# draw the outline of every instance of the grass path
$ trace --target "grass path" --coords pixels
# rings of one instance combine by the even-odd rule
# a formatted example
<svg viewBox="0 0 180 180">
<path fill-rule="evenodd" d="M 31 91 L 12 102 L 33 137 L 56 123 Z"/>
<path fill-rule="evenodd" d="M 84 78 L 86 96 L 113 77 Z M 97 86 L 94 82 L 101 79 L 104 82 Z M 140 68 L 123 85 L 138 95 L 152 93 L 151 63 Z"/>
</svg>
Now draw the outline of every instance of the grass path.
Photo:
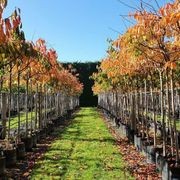
<svg viewBox="0 0 180 180">
<path fill-rule="evenodd" d="M 58 139 L 54 142 L 52 144 L 48 151 L 45 155 L 43 160 L 39 160 L 36 165 L 31 175 L 31 179 L 36 180 L 66 179 L 69 180 L 73 179 L 92 180 L 96 179 L 99 180 L 120 180 L 133 179 L 124 168 L 125 166 L 120 154 L 115 144 L 115 140 L 109 132 L 103 121 L 95 108 L 82 108 L 76 115 L 71 125 L 66 128 L 62 134 L 58 133 Z"/>
</svg>

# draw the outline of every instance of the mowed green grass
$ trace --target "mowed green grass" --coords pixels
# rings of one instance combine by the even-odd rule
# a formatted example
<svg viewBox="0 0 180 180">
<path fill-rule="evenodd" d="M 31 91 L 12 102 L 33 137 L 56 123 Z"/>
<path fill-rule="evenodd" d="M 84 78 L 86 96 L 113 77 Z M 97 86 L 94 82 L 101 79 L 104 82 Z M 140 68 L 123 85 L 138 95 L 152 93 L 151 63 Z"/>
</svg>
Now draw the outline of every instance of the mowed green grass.
<svg viewBox="0 0 180 180">
<path fill-rule="evenodd" d="M 74 180 L 72 179 L 93 180 L 95 179 L 100 180 L 126 180 L 135 179 L 126 171 L 125 165 L 119 152 L 116 146 L 115 141 L 111 134 L 109 133 L 107 128 L 100 116 L 95 108 L 82 108 L 76 115 L 75 119 L 72 122 L 64 131 L 63 133 L 57 132 L 59 138 L 54 142 L 45 155 L 43 160 L 39 160 L 33 170 L 31 175 L 31 179 L 36 180 L 50 180 L 63 179 Z"/>
<path fill-rule="evenodd" d="M 18 116 L 14 116 L 16 117 L 11 118 L 10 125 L 11 128 L 17 128 L 18 126 Z M 26 123 L 26 113 L 21 113 L 20 116 L 20 121 L 21 125 Z M 31 118 L 31 112 L 29 112 L 28 115 L 28 122 L 32 121 L 31 120 L 30 116 Z M 35 118 L 35 112 L 32 112 L 32 118 Z M 33 120 L 34 122 L 34 119 Z"/>
</svg>

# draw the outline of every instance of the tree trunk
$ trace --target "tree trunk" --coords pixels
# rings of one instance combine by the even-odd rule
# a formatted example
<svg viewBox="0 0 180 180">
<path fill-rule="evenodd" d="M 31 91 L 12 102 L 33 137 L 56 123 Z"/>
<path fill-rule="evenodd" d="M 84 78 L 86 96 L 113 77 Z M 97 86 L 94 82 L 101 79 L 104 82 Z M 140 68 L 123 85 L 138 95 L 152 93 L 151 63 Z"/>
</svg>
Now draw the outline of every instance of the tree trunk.
<svg viewBox="0 0 180 180">
<path fill-rule="evenodd" d="M 7 94 L 5 93 L 1 93 L 1 113 L 2 127 L 2 139 L 5 139 L 6 135 L 6 128 L 7 116 L 6 112 L 7 114 Z"/>
<path fill-rule="evenodd" d="M 30 79 L 30 94 L 31 92 L 30 97 L 30 109 L 31 109 L 30 113 L 31 127 L 31 136 L 33 132 L 33 93 L 32 86 L 32 82 Z"/>
<path fill-rule="evenodd" d="M 46 87 L 44 84 L 44 116 L 45 128 L 47 124 L 47 98 Z"/>
<path fill-rule="evenodd" d="M 26 79 L 26 127 L 25 125 L 26 138 L 28 135 L 28 111 L 29 113 L 28 107 L 28 103 L 29 89 L 29 72 L 27 72 Z"/>
<path fill-rule="evenodd" d="M 115 91 L 115 115 L 117 119 L 118 117 L 118 93 L 116 89 Z"/>
<path fill-rule="evenodd" d="M 160 101 L 161 117 L 162 126 L 163 140 L 163 156 L 166 156 L 166 132 L 165 128 L 166 128 L 165 124 L 164 113 L 164 99 L 163 84 L 163 73 L 160 69 L 159 71 L 160 83 Z"/>
<path fill-rule="evenodd" d="M 42 102 L 41 88 L 42 90 L 41 85 L 38 93 L 38 121 L 39 129 L 42 129 L 42 105 L 41 100 Z"/>
<path fill-rule="evenodd" d="M 131 124 L 131 129 L 134 130 L 136 129 L 136 115 L 135 111 L 136 113 L 135 102 L 135 96 L 136 95 L 132 94 L 131 99 L 131 118 L 130 116 Z"/>
<path fill-rule="evenodd" d="M 151 77 L 150 89 L 151 97 L 152 104 L 153 116 L 154 130 L 154 148 L 156 148 L 157 144 L 157 135 L 156 137 L 157 133 L 157 125 L 155 111 L 155 105 L 153 91 L 153 86 L 152 75 Z"/>
<path fill-rule="evenodd" d="M 18 92 L 17 97 L 17 109 L 18 123 L 18 128 L 17 137 L 18 135 L 17 140 L 17 144 L 20 140 L 20 128 L 21 122 L 20 124 L 21 119 L 20 114 L 20 73 L 18 70 L 17 84 L 17 90 L 18 90 L 17 94 Z"/>
<path fill-rule="evenodd" d="M 174 124 L 173 122 L 174 132 L 175 145 L 176 153 L 176 163 L 178 163 L 179 159 L 179 155 L 178 140 L 177 132 L 176 123 L 175 115 L 174 100 L 174 90 L 173 75 L 173 70 L 171 70 L 170 78 L 171 86 L 171 96 L 172 104 L 171 102 L 172 108 L 172 115 L 174 122 L 173 120 Z"/>
<path fill-rule="evenodd" d="M 139 126 L 139 112 L 140 114 L 139 109 L 139 102 L 140 104 L 139 100 L 140 101 L 139 97 L 139 93 L 140 92 L 136 91 L 136 99 L 135 97 L 136 101 L 135 103 L 136 105 L 136 121 L 135 119 L 136 123 L 135 121 L 136 125 L 135 124 L 136 128 L 137 129 L 135 129 L 137 134 L 139 134 L 140 127 Z"/>
<path fill-rule="evenodd" d="M 147 94 L 147 82 L 145 78 L 144 83 L 144 99 L 145 113 L 145 121 L 144 124 L 145 122 L 144 127 L 146 134 L 148 140 L 148 109 Z"/>
<path fill-rule="evenodd" d="M 166 70 L 166 98 L 167 106 L 167 110 L 166 117 L 167 115 L 166 119 L 167 117 L 166 124 L 168 125 L 168 129 L 170 129 L 170 134 L 171 148 L 171 152 L 173 156 L 174 154 L 174 149 L 173 147 L 174 139 L 172 126 L 170 112 L 170 103 L 169 90 L 168 77 L 168 73 Z"/>
<path fill-rule="evenodd" d="M 38 127 L 38 83 L 36 86 L 36 91 L 35 96 L 34 100 L 35 98 L 35 124 L 34 127 L 36 131 Z"/>
<path fill-rule="evenodd" d="M 8 111 L 9 109 L 8 114 L 8 141 L 10 137 L 10 128 L 11 114 L 11 105 L 12 91 L 12 63 L 10 63 L 10 67 L 9 78 L 9 99 L 8 103 L 9 101 L 8 108 L 9 108 Z"/>
</svg>

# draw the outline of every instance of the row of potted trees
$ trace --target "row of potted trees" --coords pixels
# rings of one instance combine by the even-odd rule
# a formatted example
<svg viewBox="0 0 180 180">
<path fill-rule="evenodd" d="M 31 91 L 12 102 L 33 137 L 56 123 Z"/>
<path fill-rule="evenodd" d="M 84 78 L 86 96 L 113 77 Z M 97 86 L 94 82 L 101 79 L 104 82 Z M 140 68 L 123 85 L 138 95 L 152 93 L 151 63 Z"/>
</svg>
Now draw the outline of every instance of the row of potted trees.
<svg viewBox="0 0 180 180">
<path fill-rule="evenodd" d="M 42 141 L 42 139 L 51 134 L 56 128 L 65 123 L 65 120 L 68 120 L 74 111 L 79 106 L 78 97 L 68 97 L 68 100 L 67 98 L 62 102 L 60 98 L 58 103 L 65 104 L 66 102 L 66 106 L 62 107 L 62 106 L 57 107 L 57 103 L 56 106 L 52 108 L 52 111 L 47 112 L 47 119 L 43 119 L 45 118 L 45 111 L 40 117 L 44 117 L 39 121 L 39 119 L 38 118 L 38 122 L 46 121 L 41 127 L 39 123 L 31 129 L 32 126 L 28 126 L 28 132 L 26 133 L 25 129 L 21 128 L 21 132 L 19 137 L 16 132 L 18 127 L 13 129 L 11 134 L 15 136 L 10 136 L 10 139 L 6 139 L 1 140 L 0 149 L 0 175 L 3 175 L 5 168 L 13 167 L 16 163 L 18 159 L 19 160 L 25 159 L 26 155 L 26 152 L 30 151 L 34 148 L 36 148 L 36 145 Z M 61 111 L 57 110 L 57 108 L 61 108 Z M 35 121 L 34 117 L 32 121 Z M 58 96 L 58 94 L 55 95 Z M 28 122 L 31 123 L 31 121 Z M 39 113 L 38 116 L 39 117 Z"/>
<path fill-rule="evenodd" d="M 108 114 L 112 115 L 115 120 L 116 124 L 122 127 L 122 131 L 133 141 L 135 140 L 137 148 L 143 144 L 148 154 L 153 153 L 157 151 L 167 163 L 162 163 L 175 169 L 179 168 L 179 129 L 180 85 L 180 50 L 179 35 L 180 31 L 179 24 L 179 20 L 180 12 L 178 11 L 180 3 L 179 0 L 174 1 L 166 4 L 162 7 L 154 7 L 150 4 L 142 2 L 140 6 L 135 8 L 137 10 L 130 14 L 128 18 L 132 18 L 133 24 L 124 34 L 122 34 L 114 41 L 110 40 L 107 52 L 107 57 L 102 60 L 98 69 L 98 73 L 94 73 L 92 77 L 95 81 L 93 88 L 94 93 L 98 94 L 99 102 L 99 106 L 107 110 Z"/>
<path fill-rule="evenodd" d="M 32 149 L 41 136 L 53 129 L 54 125 L 62 120 L 56 118 L 64 117 L 67 112 L 71 112 L 78 104 L 78 98 L 82 91 L 83 87 L 79 81 L 77 75 L 71 73 L 71 69 L 64 69 L 58 60 L 56 50 L 47 48 L 46 41 L 40 38 L 35 42 L 27 41 L 25 38 L 25 34 L 22 28 L 22 24 L 20 12 L 20 8 L 16 8 L 9 17 L 4 17 L 4 10 L 7 8 L 8 0 L 4 0 L 0 2 L 0 85 L 1 107 L 0 105 L 1 113 L 1 131 L 2 131 L 0 144 L 1 148 L 1 153 L 5 155 L 7 167 L 13 165 L 16 161 L 16 154 L 18 158 L 24 157 L 24 149 L 27 151 Z M 0 164 L 4 163 L 3 155 Z M 0 166 L 2 173 L 4 165 Z"/>
<path fill-rule="evenodd" d="M 174 130 L 171 129 L 172 124 L 167 125 L 169 124 L 167 117 L 167 110 L 165 115 L 166 122 L 166 126 L 165 130 L 166 136 L 166 156 L 163 155 L 163 126 L 161 121 L 161 117 L 159 101 L 159 93 L 155 92 L 154 93 L 156 100 L 154 105 L 157 109 L 153 112 L 152 103 L 150 99 L 151 97 L 147 95 L 147 111 L 144 105 L 145 99 L 144 101 L 145 96 L 142 96 L 142 102 L 140 99 L 141 94 L 116 94 L 112 92 L 106 92 L 98 95 L 98 103 L 99 107 L 103 110 L 105 114 L 111 121 L 112 125 L 115 125 L 119 134 L 124 138 L 124 137 L 128 138 L 131 143 L 133 143 L 137 150 L 143 153 L 147 158 L 147 163 L 155 163 L 158 169 L 162 174 L 164 179 L 175 177 L 179 177 L 179 161 L 176 161 L 176 155 L 179 151 L 180 144 L 179 143 L 180 136 L 179 129 L 177 129 L 178 146 L 178 150 L 176 151 L 175 143 L 172 143 L 172 139 L 174 139 Z M 175 118 L 179 117 L 179 112 L 177 107 L 176 117 L 172 120 L 179 124 L 179 120 Z M 176 101 L 179 101 L 180 94 L 176 94 Z M 154 124 L 153 117 L 155 119 L 156 127 Z M 179 106 L 178 102 L 176 102 L 177 106 Z"/>
</svg>

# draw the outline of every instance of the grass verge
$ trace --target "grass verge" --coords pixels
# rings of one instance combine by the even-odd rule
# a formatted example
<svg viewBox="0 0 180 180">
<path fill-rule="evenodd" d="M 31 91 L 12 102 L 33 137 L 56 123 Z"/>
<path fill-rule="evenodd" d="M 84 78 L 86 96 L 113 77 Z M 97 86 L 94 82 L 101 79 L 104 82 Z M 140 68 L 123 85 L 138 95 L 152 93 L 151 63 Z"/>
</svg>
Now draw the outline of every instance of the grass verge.
<svg viewBox="0 0 180 180">
<path fill-rule="evenodd" d="M 104 180 L 120 179 L 127 180 L 134 179 L 127 171 L 124 163 L 117 147 L 115 140 L 109 132 L 106 126 L 100 117 L 96 109 L 94 108 L 82 108 L 75 118 L 70 126 L 66 128 L 63 134 L 59 133 L 58 138 L 52 145 L 44 156 L 43 160 L 38 161 L 35 166 L 33 170 L 31 175 L 31 179 L 44 179 L 42 180 L 51 179 L 83 179 L 89 180 L 93 179 Z"/>
</svg>

